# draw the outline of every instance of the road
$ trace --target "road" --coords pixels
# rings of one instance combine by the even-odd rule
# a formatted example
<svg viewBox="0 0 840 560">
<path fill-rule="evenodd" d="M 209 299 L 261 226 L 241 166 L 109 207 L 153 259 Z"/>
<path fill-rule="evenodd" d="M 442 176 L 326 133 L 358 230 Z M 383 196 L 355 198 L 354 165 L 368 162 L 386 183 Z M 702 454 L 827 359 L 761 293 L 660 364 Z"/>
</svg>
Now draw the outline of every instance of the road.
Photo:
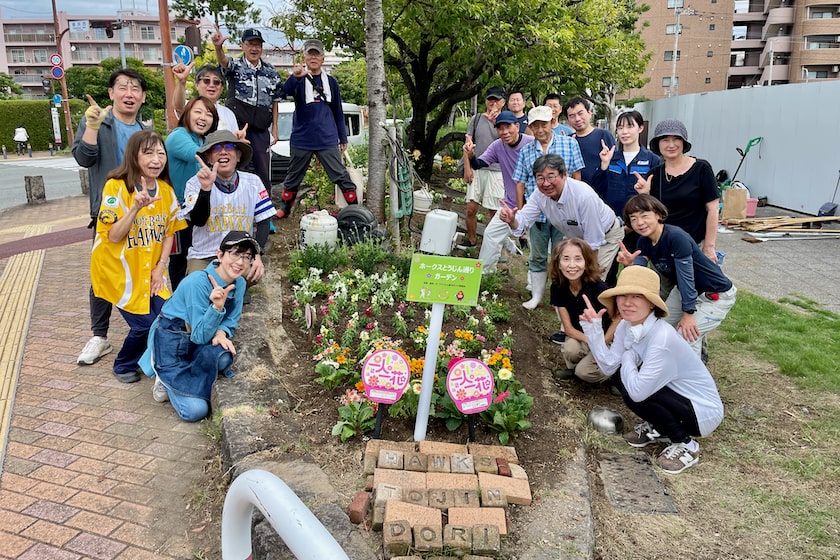
<svg viewBox="0 0 840 560">
<path fill-rule="evenodd" d="M 71 156 L 64 156 L 44 157 L 38 158 L 18 157 L 10 154 L 6 160 L 0 159 L 0 210 L 26 204 L 25 176 L 43 176 L 47 200 L 55 200 L 69 196 L 74 196 L 82 194 L 79 176 L 79 166 Z"/>
</svg>

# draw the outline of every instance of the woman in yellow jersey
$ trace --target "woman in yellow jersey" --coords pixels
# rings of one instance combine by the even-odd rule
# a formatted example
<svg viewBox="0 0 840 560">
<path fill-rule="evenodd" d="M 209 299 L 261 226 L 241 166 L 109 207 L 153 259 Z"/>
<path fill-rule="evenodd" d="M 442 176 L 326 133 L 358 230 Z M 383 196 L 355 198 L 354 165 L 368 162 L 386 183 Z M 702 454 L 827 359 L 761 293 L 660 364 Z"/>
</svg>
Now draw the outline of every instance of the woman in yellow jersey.
<svg viewBox="0 0 840 560">
<path fill-rule="evenodd" d="M 130 330 L 114 363 L 114 374 L 120 382 L 130 383 L 139 381 L 138 362 L 146 347 L 148 332 L 164 302 L 170 295 L 166 275 L 174 233 L 186 227 L 186 222 L 176 217 L 180 205 L 170 184 L 166 150 L 161 136 L 149 129 L 134 133 L 128 140 L 122 164 L 110 173 L 103 190 L 102 201 L 97 220 L 97 231 L 91 255 L 91 279 L 95 295 L 112 303 L 119 309 L 129 326 Z"/>
</svg>

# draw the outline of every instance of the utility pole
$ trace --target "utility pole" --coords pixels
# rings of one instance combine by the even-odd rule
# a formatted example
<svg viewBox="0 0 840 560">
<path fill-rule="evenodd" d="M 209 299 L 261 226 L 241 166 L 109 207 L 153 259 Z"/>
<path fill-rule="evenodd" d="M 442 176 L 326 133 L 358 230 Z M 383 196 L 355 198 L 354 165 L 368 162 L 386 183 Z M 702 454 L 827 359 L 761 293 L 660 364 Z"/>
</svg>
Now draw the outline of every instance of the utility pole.
<svg viewBox="0 0 840 560">
<path fill-rule="evenodd" d="M 679 41 L 679 37 L 681 33 L 680 18 L 681 14 L 690 15 L 694 15 L 697 13 L 691 8 L 683 8 L 677 7 L 674 9 L 675 13 L 674 46 L 672 56 L 672 64 L 668 96 L 671 97 L 677 94 L 676 81 L 676 66 L 678 55 Z"/>
<path fill-rule="evenodd" d="M 67 147 L 72 146 L 74 141 L 74 136 L 70 114 L 68 94 L 65 75 L 63 73 L 60 79 L 62 99 L 62 106 L 65 120 L 65 124 L 67 139 Z M 59 27 L 59 23 L 56 5 L 56 1 L 52 0 L 52 9 L 53 13 L 56 42 L 56 51 L 59 56 L 63 58 L 61 43 L 64 34 L 67 30 L 60 32 Z"/>
<path fill-rule="evenodd" d="M 769 62 L 769 67 L 768 86 L 772 85 L 773 68 L 774 62 L 774 51 L 772 42 L 771 40 L 770 46 L 769 57 L 770 61 Z"/>
<path fill-rule="evenodd" d="M 173 55 L 173 48 L 171 40 L 170 22 L 169 15 L 168 0 L 159 0 L 159 10 L 163 58 L 163 66 L 165 89 L 165 108 L 167 131 L 172 130 L 175 126 L 178 120 L 174 110 L 172 101 L 174 93 L 175 83 L 175 77 L 172 69 Z"/>
</svg>

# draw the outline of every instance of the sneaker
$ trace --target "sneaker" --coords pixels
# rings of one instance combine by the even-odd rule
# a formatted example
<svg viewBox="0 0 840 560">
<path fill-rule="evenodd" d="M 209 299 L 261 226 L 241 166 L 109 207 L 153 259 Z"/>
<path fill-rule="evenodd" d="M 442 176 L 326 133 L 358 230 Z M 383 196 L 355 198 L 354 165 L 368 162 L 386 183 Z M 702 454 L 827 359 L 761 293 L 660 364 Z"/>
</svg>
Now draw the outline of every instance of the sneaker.
<svg viewBox="0 0 840 560">
<path fill-rule="evenodd" d="M 122 383 L 134 383 L 139 381 L 142 376 L 139 370 L 128 372 L 113 372 L 114 376 Z"/>
<path fill-rule="evenodd" d="M 155 376 L 155 380 L 152 389 L 152 394 L 153 398 L 156 402 L 161 403 L 169 401 L 169 397 L 168 392 L 166 388 L 162 383 L 159 378 L 160 377 Z"/>
<path fill-rule="evenodd" d="M 95 363 L 104 356 L 112 352 L 113 348 L 109 341 L 105 337 L 93 336 L 85 345 L 77 360 L 77 363 L 83 365 L 91 365 Z"/>
<path fill-rule="evenodd" d="M 658 442 L 670 442 L 669 438 L 663 437 L 649 422 L 643 422 L 635 427 L 633 431 L 623 434 L 624 439 L 631 447 L 642 448 Z"/>
<path fill-rule="evenodd" d="M 522 251 L 527 250 L 528 250 L 529 246 L 528 240 L 525 238 L 519 238 L 518 243 L 519 243 L 519 247 Z"/>
<path fill-rule="evenodd" d="M 477 245 L 476 243 L 471 241 L 467 239 L 457 244 L 457 248 L 463 250 L 474 249 Z"/>
<path fill-rule="evenodd" d="M 549 341 L 555 344 L 561 345 L 565 342 L 566 336 L 564 332 L 556 332 L 549 336 Z"/>
<path fill-rule="evenodd" d="M 557 368 L 559 369 L 552 370 L 552 375 L 556 380 L 561 381 L 571 379 L 575 377 L 575 368 L 566 369 L 562 368 Z"/>
<path fill-rule="evenodd" d="M 249 305 L 251 302 L 251 294 L 247 292 L 246 292 L 243 297 L 243 305 Z"/>
<path fill-rule="evenodd" d="M 657 460 L 658 465 L 662 468 L 663 471 L 669 474 L 678 474 L 690 467 L 696 465 L 699 461 L 699 456 L 700 452 L 698 447 L 697 451 L 693 452 L 688 448 L 688 444 L 682 443 L 674 443 L 665 448 L 660 454 Z"/>
</svg>

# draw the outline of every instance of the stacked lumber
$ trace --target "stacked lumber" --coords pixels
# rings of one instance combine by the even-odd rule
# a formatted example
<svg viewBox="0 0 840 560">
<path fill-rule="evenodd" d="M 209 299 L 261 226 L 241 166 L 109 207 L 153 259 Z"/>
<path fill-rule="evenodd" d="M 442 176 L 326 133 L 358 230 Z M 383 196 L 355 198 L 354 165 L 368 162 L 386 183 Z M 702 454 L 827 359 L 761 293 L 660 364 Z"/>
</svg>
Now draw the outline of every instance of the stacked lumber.
<svg viewBox="0 0 840 560">
<path fill-rule="evenodd" d="M 840 218 L 832 216 L 812 217 L 805 217 L 776 216 L 772 217 L 741 219 L 730 219 L 721 222 L 729 228 L 742 230 L 750 233 L 741 238 L 746 241 L 755 243 L 771 239 L 807 239 L 836 238 L 840 237 L 840 228 L 839 224 L 827 222 L 838 222 Z"/>
</svg>

